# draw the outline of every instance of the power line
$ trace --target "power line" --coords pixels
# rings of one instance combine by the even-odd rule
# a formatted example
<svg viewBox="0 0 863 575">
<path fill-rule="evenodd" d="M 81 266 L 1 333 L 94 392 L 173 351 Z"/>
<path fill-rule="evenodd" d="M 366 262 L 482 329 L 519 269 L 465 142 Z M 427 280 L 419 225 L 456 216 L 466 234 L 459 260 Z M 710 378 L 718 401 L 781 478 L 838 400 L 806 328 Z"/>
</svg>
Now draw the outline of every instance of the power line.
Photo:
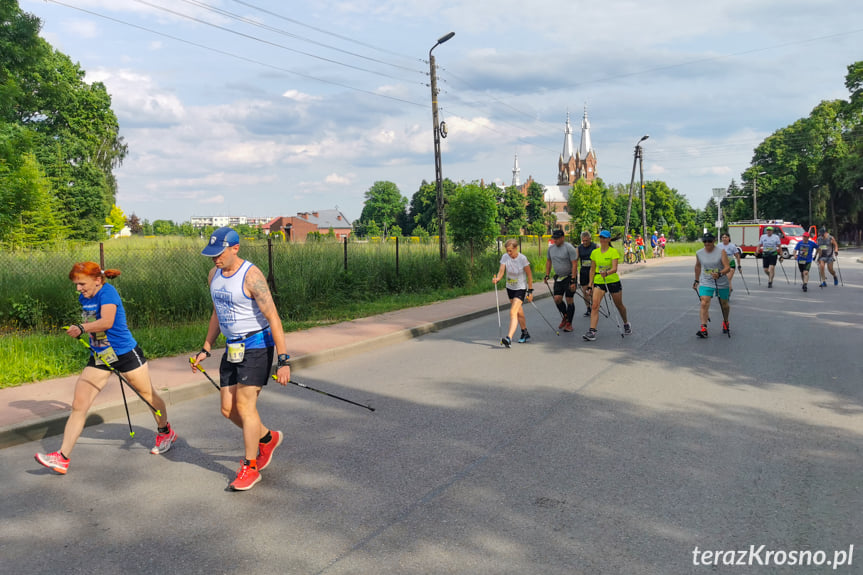
<svg viewBox="0 0 863 575">
<path fill-rule="evenodd" d="M 288 51 L 323 61 L 352 69 L 377 75 L 401 81 L 405 80 L 385 73 L 356 66 L 332 59 L 288 47 L 278 43 L 267 40 L 206 21 L 144 0 L 132 0 L 135 2 L 205 25 L 248 39 Z"/>
<path fill-rule="evenodd" d="M 44 0 L 49 2 L 140 30 L 179 42 L 239 60 L 279 71 L 284 72 L 315 81 L 386 99 L 424 108 L 427 105 L 367 90 L 339 82 L 324 79 L 243 56 L 212 47 L 139 25 L 79 7 L 67 4 L 58 0 Z"/>
<path fill-rule="evenodd" d="M 184 2 L 204 9 L 259 28 L 336 51 L 373 62 L 420 74 L 426 74 L 416 69 L 388 62 L 343 49 L 310 39 L 263 23 L 196 0 L 181 0 Z"/>
</svg>

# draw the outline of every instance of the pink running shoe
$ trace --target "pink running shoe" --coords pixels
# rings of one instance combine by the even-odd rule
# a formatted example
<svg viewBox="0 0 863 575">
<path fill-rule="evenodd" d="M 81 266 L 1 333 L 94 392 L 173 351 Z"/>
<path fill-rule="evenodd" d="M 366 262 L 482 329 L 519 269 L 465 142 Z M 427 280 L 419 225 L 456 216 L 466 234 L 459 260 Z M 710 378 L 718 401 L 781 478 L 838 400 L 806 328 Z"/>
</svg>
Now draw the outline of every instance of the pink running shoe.
<svg viewBox="0 0 863 575">
<path fill-rule="evenodd" d="M 164 434 L 160 433 L 157 433 L 155 445 L 150 452 L 152 454 L 162 454 L 168 451 L 176 440 L 177 436 L 172 427 L 168 423 L 168 432 Z"/>
<path fill-rule="evenodd" d="M 271 461 L 272 456 L 276 448 L 280 446 L 283 440 L 283 433 L 279 431 L 271 430 L 271 440 L 267 443 L 259 443 L 259 454 L 257 460 L 257 470 L 262 471 L 268 466 Z"/>
<path fill-rule="evenodd" d="M 242 491 L 250 489 L 261 480 L 261 475 L 259 471 L 242 462 L 236 478 L 230 485 L 231 488 L 236 491 Z"/>
<path fill-rule="evenodd" d="M 61 474 L 65 474 L 67 473 L 70 461 L 69 459 L 64 459 L 62 455 L 58 452 L 53 452 L 48 454 L 38 453 L 35 456 L 35 460 L 42 465 L 51 469 L 57 473 Z"/>
</svg>

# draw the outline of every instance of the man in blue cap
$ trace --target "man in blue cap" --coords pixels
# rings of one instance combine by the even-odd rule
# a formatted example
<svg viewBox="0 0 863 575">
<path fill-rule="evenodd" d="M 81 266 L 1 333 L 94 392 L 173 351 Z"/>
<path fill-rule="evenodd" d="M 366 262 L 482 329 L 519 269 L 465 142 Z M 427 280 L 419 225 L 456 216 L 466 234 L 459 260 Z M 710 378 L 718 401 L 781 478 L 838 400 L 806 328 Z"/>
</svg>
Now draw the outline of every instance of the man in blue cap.
<svg viewBox="0 0 863 575">
<path fill-rule="evenodd" d="M 282 442 L 283 432 L 268 429 L 261 421 L 256 404 L 258 396 L 269 379 L 275 351 L 278 355 L 277 381 L 284 386 L 290 381 L 290 362 L 287 354 L 283 328 L 266 280 L 261 270 L 250 262 L 239 257 L 239 236 L 235 230 L 223 226 L 212 233 L 202 255 L 212 258 L 214 266 L 209 272 L 208 281 L 214 306 L 205 340 L 201 350 L 193 359 L 192 368 L 211 355 L 210 350 L 221 332 L 228 342 L 220 365 L 221 409 L 223 415 L 243 430 L 245 453 L 237 478 L 229 485 L 235 491 L 248 490 L 261 480 L 260 472 L 269 465 L 274 451 Z"/>
</svg>

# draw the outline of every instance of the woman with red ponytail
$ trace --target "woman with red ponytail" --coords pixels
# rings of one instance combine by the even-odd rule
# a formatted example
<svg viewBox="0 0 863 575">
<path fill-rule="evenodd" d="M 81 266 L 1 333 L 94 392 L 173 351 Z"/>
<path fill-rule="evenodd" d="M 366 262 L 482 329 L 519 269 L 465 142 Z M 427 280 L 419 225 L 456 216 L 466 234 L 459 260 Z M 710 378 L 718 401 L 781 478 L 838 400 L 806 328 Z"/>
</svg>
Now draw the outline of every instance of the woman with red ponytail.
<svg viewBox="0 0 863 575">
<path fill-rule="evenodd" d="M 60 474 L 65 474 L 69 466 L 69 456 L 83 429 L 88 411 L 96 397 L 108 382 L 112 369 L 122 374 L 131 386 L 135 388 L 141 397 L 156 409 L 161 415 L 154 414 L 158 430 L 151 454 L 161 454 L 167 452 L 176 440 L 176 434 L 168 422 L 165 403 L 156 392 L 151 383 L 145 356 L 132 335 L 127 325 L 125 311 L 117 290 L 105 280 L 121 275 L 119 271 L 113 269 L 103 270 L 95 262 L 82 262 L 74 265 L 68 276 L 79 293 L 79 301 L 82 306 L 82 322 L 69 327 L 67 333 L 72 338 L 89 337 L 91 354 L 86 366 L 76 382 L 71 413 L 66 423 L 62 444 L 58 451 L 46 454 L 36 453 L 36 461 Z"/>
</svg>

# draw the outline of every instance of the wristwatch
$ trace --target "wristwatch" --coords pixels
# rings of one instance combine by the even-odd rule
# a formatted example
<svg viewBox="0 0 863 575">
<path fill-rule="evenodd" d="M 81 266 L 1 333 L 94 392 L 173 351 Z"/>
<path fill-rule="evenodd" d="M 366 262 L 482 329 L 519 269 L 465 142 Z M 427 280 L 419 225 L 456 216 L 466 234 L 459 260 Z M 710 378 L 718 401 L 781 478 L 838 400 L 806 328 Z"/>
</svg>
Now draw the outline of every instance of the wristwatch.
<svg viewBox="0 0 863 575">
<path fill-rule="evenodd" d="M 291 365 L 289 361 L 290 356 L 287 354 L 280 354 L 277 359 L 278 363 L 278 367 L 283 367 L 285 366 L 290 367 Z"/>
</svg>

